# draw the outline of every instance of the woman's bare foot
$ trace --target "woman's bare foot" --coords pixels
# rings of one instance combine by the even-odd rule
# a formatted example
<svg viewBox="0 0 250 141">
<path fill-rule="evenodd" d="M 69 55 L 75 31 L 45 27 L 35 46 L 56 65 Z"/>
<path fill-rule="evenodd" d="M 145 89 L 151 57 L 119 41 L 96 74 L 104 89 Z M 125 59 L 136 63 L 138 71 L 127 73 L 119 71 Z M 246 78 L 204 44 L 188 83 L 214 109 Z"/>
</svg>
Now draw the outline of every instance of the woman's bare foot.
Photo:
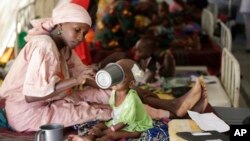
<svg viewBox="0 0 250 141">
<path fill-rule="evenodd" d="M 186 115 L 188 110 L 192 109 L 194 106 L 199 100 L 201 96 L 202 90 L 202 86 L 199 79 L 197 77 L 197 79 L 194 86 L 184 95 L 178 99 L 178 103 L 177 101 L 176 104 L 180 104 L 180 105 L 177 110 L 175 114 L 178 117 L 182 117 Z"/>
<path fill-rule="evenodd" d="M 201 98 L 199 100 L 194 106 L 191 110 L 194 111 L 201 113 L 204 112 L 208 104 L 207 91 L 206 85 L 203 79 L 204 78 L 199 78 L 202 88 L 201 94 Z"/>
</svg>

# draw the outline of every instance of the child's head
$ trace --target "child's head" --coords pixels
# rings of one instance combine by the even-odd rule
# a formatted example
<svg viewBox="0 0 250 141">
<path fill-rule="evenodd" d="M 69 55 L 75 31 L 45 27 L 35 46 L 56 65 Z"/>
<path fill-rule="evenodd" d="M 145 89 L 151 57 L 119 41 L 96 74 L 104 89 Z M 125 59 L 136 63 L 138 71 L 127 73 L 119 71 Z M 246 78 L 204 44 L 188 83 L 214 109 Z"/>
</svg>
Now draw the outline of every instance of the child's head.
<svg viewBox="0 0 250 141">
<path fill-rule="evenodd" d="M 135 84 L 135 80 L 132 70 L 133 66 L 136 65 L 136 62 L 130 59 L 122 59 L 116 62 L 116 64 L 118 64 L 122 69 L 124 73 L 124 78 L 121 82 L 117 84 L 112 86 L 112 89 L 119 90 L 124 89 L 128 89 Z"/>
<path fill-rule="evenodd" d="M 141 82 L 142 79 L 144 74 L 142 70 L 141 71 L 136 63 L 136 62 L 130 59 L 122 59 L 118 61 L 117 62 L 108 64 L 106 67 L 98 71 L 96 75 L 96 82 L 98 86 L 104 89 L 112 87 L 112 89 L 119 90 L 128 89 L 135 84 L 135 81 L 140 82 Z"/>
<path fill-rule="evenodd" d="M 149 57 L 153 54 L 153 47 L 154 49 L 157 45 L 156 41 L 155 41 L 154 37 L 146 36 L 142 37 L 137 41 L 137 42 L 135 46 L 135 59 L 138 60 L 145 59 Z"/>
</svg>

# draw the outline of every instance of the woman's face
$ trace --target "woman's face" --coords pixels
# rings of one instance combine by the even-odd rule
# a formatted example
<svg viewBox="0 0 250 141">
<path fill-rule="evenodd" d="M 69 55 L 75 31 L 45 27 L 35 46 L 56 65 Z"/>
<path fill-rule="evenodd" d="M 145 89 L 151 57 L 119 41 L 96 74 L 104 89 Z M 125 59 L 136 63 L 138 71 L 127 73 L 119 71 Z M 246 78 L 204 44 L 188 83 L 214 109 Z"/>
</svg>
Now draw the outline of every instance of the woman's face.
<svg viewBox="0 0 250 141">
<path fill-rule="evenodd" d="M 61 35 L 63 40 L 68 47 L 72 49 L 76 47 L 79 43 L 83 41 L 85 36 L 90 28 L 91 27 L 87 24 L 83 23 L 65 23 L 61 24 L 62 35 L 61 33 Z"/>
</svg>

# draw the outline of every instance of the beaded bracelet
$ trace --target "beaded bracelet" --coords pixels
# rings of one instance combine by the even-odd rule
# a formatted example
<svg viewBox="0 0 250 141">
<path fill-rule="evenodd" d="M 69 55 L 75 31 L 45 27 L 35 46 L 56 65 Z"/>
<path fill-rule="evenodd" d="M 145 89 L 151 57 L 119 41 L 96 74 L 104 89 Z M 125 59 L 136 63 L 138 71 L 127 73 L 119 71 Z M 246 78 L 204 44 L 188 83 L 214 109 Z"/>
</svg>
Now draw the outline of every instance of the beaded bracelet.
<svg viewBox="0 0 250 141">
<path fill-rule="evenodd" d="M 114 126 L 111 126 L 110 128 L 112 132 L 115 132 L 115 130 Z"/>
</svg>

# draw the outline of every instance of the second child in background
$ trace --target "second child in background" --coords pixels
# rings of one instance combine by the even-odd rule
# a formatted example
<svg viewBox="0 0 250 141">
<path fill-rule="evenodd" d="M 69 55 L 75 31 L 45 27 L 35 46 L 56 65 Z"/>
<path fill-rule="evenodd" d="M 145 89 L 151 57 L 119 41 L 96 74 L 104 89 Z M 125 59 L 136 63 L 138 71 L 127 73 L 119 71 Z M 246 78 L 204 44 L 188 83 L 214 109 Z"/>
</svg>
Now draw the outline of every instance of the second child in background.
<svg viewBox="0 0 250 141">
<path fill-rule="evenodd" d="M 142 37 L 141 37 L 136 44 L 134 48 L 135 50 L 134 58 L 138 63 L 145 73 L 144 76 L 144 80 L 143 78 L 142 83 L 153 83 L 158 81 L 160 77 L 173 77 L 175 74 L 175 60 L 170 50 L 168 49 L 162 49 L 159 45 L 158 41 L 159 41 L 156 37 L 147 35 Z"/>
<path fill-rule="evenodd" d="M 156 81 L 155 76 L 156 76 L 159 65 L 159 61 L 158 63 L 157 58 L 155 55 L 155 51 L 158 47 L 158 45 L 155 38 L 152 36 L 142 36 L 137 42 L 135 46 L 135 51 L 134 58 L 138 63 L 145 73 L 144 82 L 145 83 L 151 83 Z"/>
</svg>

